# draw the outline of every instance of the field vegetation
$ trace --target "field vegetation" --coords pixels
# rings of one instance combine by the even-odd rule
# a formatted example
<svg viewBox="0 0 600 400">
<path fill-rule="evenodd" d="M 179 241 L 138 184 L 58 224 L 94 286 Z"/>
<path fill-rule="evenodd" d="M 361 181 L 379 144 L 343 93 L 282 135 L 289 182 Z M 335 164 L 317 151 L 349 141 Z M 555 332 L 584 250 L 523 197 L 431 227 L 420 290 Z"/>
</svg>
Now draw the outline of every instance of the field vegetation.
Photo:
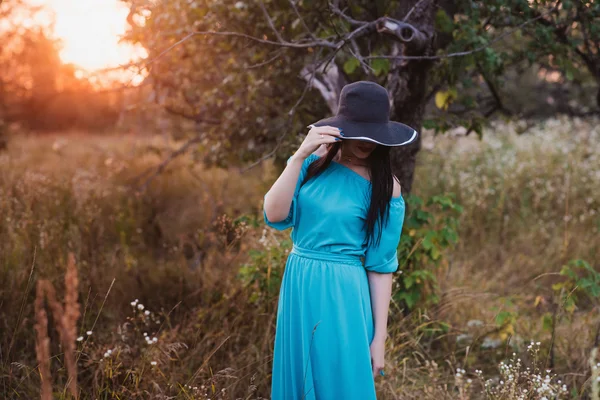
<svg viewBox="0 0 600 400">
<path fill-rule="evenodd" d="M 270 230 L 262 222 L 262 197 L 279 171 L 268 162 L 248 171 L 204 167 L 188 155 L 174 159 L 162 173 L 153 177 L 155 167 L 179 144 L 160 138 L 115 135 L 91 136 L 81 133 L 14 138 L 0 155 L 0 383 L 1 399 L 65 398 L 79 390 L 81 399 L 251 399 L 268 398 L 277 295 L 290 242 L 289 233 Z M 442 136 L 425 131 L 400 250 L 403 273 L 397 274 L 391 313 L 385 378 L 377 380 L 381 399 L 598 399 L 600 314 L 600 164 L 598 119 L 560 118 L 529 125 L 522 121 L 492 123 L 481 139 L 453 130 Z"/>
</svg>

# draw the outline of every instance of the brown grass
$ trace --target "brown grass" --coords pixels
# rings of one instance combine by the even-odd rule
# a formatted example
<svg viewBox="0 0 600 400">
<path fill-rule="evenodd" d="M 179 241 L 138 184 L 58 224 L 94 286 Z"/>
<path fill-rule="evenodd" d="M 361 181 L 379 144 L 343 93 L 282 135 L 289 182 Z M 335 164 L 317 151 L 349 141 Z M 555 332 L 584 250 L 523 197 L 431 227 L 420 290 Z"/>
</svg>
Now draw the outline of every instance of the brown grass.
<svg viewBox="0 0 600 400">
<path fill-rule="evenodd" d="M 62 387 L 67 394 L 88 398 L 225 399 L 268 397 L 277 293 L 270 283 L 281 274 L 290 232 L 262 231 L 261 198 L 276 175 L 273 167 L 267 164 L 244 175 L 221 169 L 205 169 L 188 157 L 179 158 L 141 194 L 130 189 L 130 180 L 161 160 L 178 144 L 151 138 L 58 136 L 43 138 L 21 138 L 10 142 L 8 152 L 0 153 L 0 280 L 0 337 L 1 359 L 0 398 L 34 398 Z M 557 300 L 552 285 L 565 280 L 557 272 L 570 259 L 585 259 L 598 269 L 600 242 L 600 206 L 598 202 L 600 159 L 590 150 L 600 134 L 596 120 L 550 120 L 519 137 L 511 124 L 495 126 L 484 135 L 483 143 L 471 137 L 426 137 L 415 180 L 415 192 L 423 198 L 452 191 L 466 210 L 460 218 L 460 241 L 437 270 L 441 303 L 406 316 L 392 303 L 385 379 L 377 380 L 380 399 L 515 399 L 507 392 L 493 394 L 485 388 L 487 380 L 498 386 L 503 377 L 499 365 L 517 352 L 525 368 L 538 365 L 543 376 L 551 358 L 555 364 L 552 372 L 580 398 L 592 393 L 593 373 L 590 355 L 600 319 L 597 300 L 581 298 L 570 313 Z M 543 319 L 553 315 L 559 323 L 553 331 L 544 328 Z M 58 338 L 49 329 L 44 303 L 49 307 Z M 536 357 L 527 352 L 531 341 L 540 343 Z M 30 293 L 30 282 L 37 280 L 36 293 Z M 510 316 L 503 324 L 496 319 L 503 313 Z M 64 304 L 59 303 L 57 293 L 64 293 Z"/>
<path fill-rule="evenodd" d="M 52 386 L 50 372 L 50 340 L 48 336 L 48 319 L 46 311 L 44 307 L 44 293 L 43 282 L 38 282 L 36 291 L 35 308 L 35 316 L 36 344 L 35 348 L 41 385 L 40 384 L 41 400 L 52 400 Z"/>
<path fill-rule="evenodd" d="M 78 278 L 74 255 L 69 252 L 65 278 L 65 296 L 64 307 L 57 299 L 56 292 L 51 282 L 43 279 L 38 281 L 37 286 L 35 305 L 36 311 L 36 354 L 40 367 L 42 383 L 42 399 L 50 398 L 51 392 L 50 362 L 49 345 L 50 340 L 47 335 L 48 322 L 47 315 L 43 305 L 46 300 L 54 318 L 55 328 L 59 335 L 68 376 L 67 386 L 70 393 L 75 399 L 79 398 L 77 383 L 77 366 L 75 358 L 77 323 L 80 316 L 80 306 L 78 302 Z"/>
</svg>

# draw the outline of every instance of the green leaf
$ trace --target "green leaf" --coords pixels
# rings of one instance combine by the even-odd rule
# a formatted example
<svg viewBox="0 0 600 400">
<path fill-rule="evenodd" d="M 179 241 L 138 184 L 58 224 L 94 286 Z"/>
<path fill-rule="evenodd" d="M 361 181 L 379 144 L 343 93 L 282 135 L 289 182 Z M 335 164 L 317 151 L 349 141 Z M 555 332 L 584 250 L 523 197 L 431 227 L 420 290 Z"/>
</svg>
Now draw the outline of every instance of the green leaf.
<svg viewBox="0 0 600 400">
<path fill-rule="evenodd" d="M 434 260 L 438 260 L 440 257 L 441 253 L 440 253 L 438 248 L 437 247 L 433 247 L 431 250 L 431 258 Z"/>
<path fill-rule="evenodd" d="M 566 71 L 566 76 L 567 80 L 572 81 L 574 78 L 573 70 L 571 68 L 567 68 Z"/>
<path fill-rule="evenodd" d="M 374 59 L 372 63 L 371 62 L 371 67 L 372 67 L 376 76 L 379 76 L 384 75 L 389 73 L 390 64 L 389 59 Z"/>
<path fill-rule="evenodd" d="M 497 314 L 495 321 L 498 326 L 501 326 L 508 322 L 510 322 L 512 318 L 512 313 L 508 311 L 501 311 L 501 312 Z"/>
<path fill-rule="evenodd" d="M 344 71 L 348 74 L 352 74 L 360 64 L 359 60 L 357 58 L 353 57 L 352 57 L 345 62 L 343 66 Z"/>
<path fill-rule="evenodd" d="M 433 120 L 429 119 L 425 119 L 422 124 L 424 129 L 433 129 L 437 127 L 437 123 Z"/>
<path fill-rule="evenodd" d="M 453 31 L 454 27 L 454 23 L 446 13 L 444 10 L 440 9 L 436 13 L 435 18 L 435 22 L 436 30 L 445 33 L 449 33 Z"/>
<path fill-rule="evenodd" d="M 544 330 L 548 331 L 552 331 L 553 324 L 553 320 L 552 315 L 553 314 L 547 313 L 543 315 L 542 320 L 542 325 Z"/>
</svg>

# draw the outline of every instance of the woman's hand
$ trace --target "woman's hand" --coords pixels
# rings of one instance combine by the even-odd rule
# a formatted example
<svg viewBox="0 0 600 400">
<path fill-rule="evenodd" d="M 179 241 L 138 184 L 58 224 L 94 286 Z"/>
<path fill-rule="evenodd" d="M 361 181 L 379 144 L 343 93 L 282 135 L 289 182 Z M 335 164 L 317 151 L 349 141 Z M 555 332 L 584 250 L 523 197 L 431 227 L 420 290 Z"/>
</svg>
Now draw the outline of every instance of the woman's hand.
<svg viewBox="0 0 600 400">
<path fill-rule="evenodd" d="M 294 155 L 302 160 L 304 160 L 319 148 L 322 144 L 330 144 L 335 142 L 341 140 L 342 135 L 340 134 L 341 130 L 339 128 L 331 126 L 326 126 L 316 127 L 312 126 L 303 142 Z"/>
<path fill-rule="evenodd" d="M 381 338 L 375 337 L 372 342 L 370 346 L 370 350 L 372 366 L 373 376 L 375 378 L 379 375 L 381 370 L 383 370 L 384 366 L 385 344 L 385 338 Z"/>
</svg>

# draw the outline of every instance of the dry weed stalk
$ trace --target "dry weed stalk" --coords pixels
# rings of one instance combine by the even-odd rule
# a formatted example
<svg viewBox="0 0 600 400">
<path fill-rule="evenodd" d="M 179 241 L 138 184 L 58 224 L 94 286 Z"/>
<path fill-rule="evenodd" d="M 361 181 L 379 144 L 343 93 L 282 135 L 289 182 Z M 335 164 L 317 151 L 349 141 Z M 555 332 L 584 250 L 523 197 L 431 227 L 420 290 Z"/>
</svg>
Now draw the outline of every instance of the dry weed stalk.
<svg viewBox="0 0 600 400">
<path fill-rule="evenodd" d="M 598 347 L 593 348 L 589 359 L 589 363 L 591 370 L 591 400 L 600 400 L 600 362 L 596 361 L 598 353 Z"/>
<path fill-rule="evenodd" d="M 35 311 L 36 349 L 36 353 L 41 381 L 41 400 L 52 400 L 52 389 L 50 375 L 50 353 L 48 331 L 48 318 L 44 306 L 44 282 L 39 280 L 36 290 L 36 296 L 34 305 Z"/>
<path fill-rule="evenodd" d="M 52 312 L 55 322 L 55 327 L 59 335 L 64 354 L 66 367 L 68 375 L 68 390 L 74 398 L 78 399 L 77 380 L 77 365 L 75 357 L 75 348 L 77 327 L 76 323 L 80 316 L 80 306 L 78 302 L 78 275 L 74 255 L 70 252 L 65 277 L 65 294 L 64 307 L 57 299 L 56 292 L 52 284 L 46 280 L 40 280 L 37 285 L 36 308 L 36 330 L 38 334 L 38 341 L 40 345 L 36 344 L 37 359 L 46 358 L 47 378 L 43 376 L 42 383 L 42 400 L 50 399 L 51 397 L 44 397 L 45 389 L 49 389 L 49 396 L 51 396 L 51 388 L 49 372 L 49 340 L 47 336 L 47 316 L 43 306 L 44 296 Z M 40 361 L 40 369 L 41 373 L 46 371 L 42 370 L 42 361 Z M 46 348 L 42 346 L 45 342 Z"/>
</svg>

